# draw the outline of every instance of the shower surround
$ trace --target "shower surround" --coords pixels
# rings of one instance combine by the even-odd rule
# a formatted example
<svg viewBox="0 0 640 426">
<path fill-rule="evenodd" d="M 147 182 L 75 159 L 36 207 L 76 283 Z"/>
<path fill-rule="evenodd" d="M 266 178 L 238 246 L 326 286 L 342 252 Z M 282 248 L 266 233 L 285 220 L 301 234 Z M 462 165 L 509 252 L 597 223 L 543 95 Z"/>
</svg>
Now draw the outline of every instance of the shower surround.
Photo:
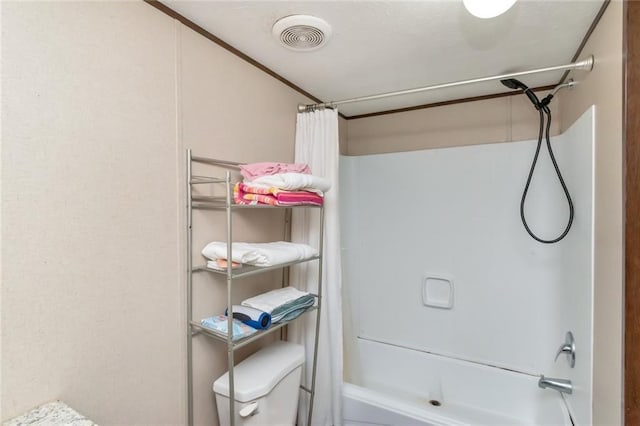
<svg viewBox="0 0 640 426">
<path fill-rule="evenodd" d="M 350 381 L 366 390 L 402 388 L 416 400 L 431 401 L 428 382 L 402 385 L 403 361 L 409 352 L 423 355 L 424 363 L 411 364 L 421 374 L 437 375 L 458 363 L 461 373 L 468 365 L 486 369 L 480 376 L 462 374 L 470 381 L 483 376 L 483 383 L 467 383 L 479 393 L 489 388 L 496 399 L 511 397 L 525 386 L 512 387 L 500 378 L 508 373 L 522 383 L 531 382 L 524 396 L 563 401 L 558 391 L 536 387 L 539 375 L 572 380 L 574 391 L 563 399 L 577 425 L 591 424 L 592 380 L 593 230 L 593 148 L 595 107 L 591 107 L 567 132 L 552 139 L 557 159 L 574 202 L 576 211 L 573 227 L 565 239 L 554 245 L 540 244 L 529 237 L 520 222 L 519 205 L 536 140 L 388 154 L 341 158 L 341 177 L 345 311 L 345 363 Z M 540 236 L 554 236 L 565 227 L 568 214 L 567 202 L 543 146 L 525 206 L 528 223 Z M 456 401 L 443 393 L 440 409 L 444 413 L 450 405 L 510 416 L 480 399 Z M 563 355 L 553 360 L 568 330 L 575 335 L 577 352 L 575 368 L 571 368 Z M 376 366 L 374 359 L 392 347 L 396 361 L 382 368 Z M 520 424 L 547 424 L 522 412 Z M 452 389 L 453 383 L 442 383 L 443 389 Z M 447 365 L 431 362 L 434 357 Z M 426 403 L 426 411 L 435 409 Z"/>
</svg>

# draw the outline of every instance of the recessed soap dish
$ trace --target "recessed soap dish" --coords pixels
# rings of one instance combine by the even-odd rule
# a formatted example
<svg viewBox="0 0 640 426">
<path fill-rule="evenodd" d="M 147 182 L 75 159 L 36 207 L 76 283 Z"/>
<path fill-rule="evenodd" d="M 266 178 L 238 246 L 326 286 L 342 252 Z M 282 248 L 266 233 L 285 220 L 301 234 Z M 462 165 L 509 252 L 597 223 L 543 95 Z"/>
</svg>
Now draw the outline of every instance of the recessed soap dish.
<svg viewBox="0 0 640 426">
<path fill-rule="evenodd" d="M 453 285 L 453 281 L 452 277 L 440 275 L 426 274 L 423 279 L 422 292 L 423 303 L 425 306 L 446 309 L 453 309 L 453 296 L 454 292 Z"/>
</svg>

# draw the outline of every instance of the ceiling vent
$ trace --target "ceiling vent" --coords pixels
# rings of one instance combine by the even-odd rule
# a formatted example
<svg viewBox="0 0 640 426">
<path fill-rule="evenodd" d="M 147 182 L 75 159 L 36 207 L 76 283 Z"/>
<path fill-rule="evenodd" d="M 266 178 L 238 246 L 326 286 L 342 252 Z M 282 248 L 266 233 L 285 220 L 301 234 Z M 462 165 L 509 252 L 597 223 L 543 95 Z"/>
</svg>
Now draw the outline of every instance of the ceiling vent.
<svg viewBox="0 0 640 426">
<path fill-rule="evenodd" d="M 327 22 L 317 17 L 306 15 L 292 15 L 280 19 L 273 25 L 272 32 L 275 38 L 285 47 L 291 50 L 298 51 L 312 51 L 320 48 L 326 43 L 331 35 L 331 27 Z"/>
</svg>

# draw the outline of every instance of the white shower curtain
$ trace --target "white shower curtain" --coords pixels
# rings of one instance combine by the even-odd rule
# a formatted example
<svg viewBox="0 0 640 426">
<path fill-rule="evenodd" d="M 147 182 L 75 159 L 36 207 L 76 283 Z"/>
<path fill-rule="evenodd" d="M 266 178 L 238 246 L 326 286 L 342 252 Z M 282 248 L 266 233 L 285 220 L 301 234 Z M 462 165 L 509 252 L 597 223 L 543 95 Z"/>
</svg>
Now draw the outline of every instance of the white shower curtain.
<svg viewBox="0 0 640 426">
<path fill-rule="evenodd" d="M 312 425 L 342 425 L 342 382 L 343 376 L 341 280 L 340 242 L 338 194 L 339 158 L 338 115 L 336 110 L 325 110 L 297 114 L 295 149 L 295 161 L 310 164 L 312 174 L 328 178 L 332 183 L 332 188 L 324 196 L 324 237 L 322 277 L 323 286 L 315 396 L 314 400 Z M 317 248 L 319 240 L 319 209 L 294 209 L 292 216 L 292 241 L 306 243 Z M 307 387 L 311 387 L 314 334 L 315 336 L 315 314 L 309 314 L 306 321 L 293 324 L 289 331 L 289 340 L 304 344 L 306 348 L 306 360 L 303 381 Z M 293 267 L 291 271 L 290 283 L 313 293 L 317 293 L 317 266 L 314 261 Z M 307 392 L 301 392 L 301 400 L 298 425 L 307 425 L 308 397 Z"/>
</svg>

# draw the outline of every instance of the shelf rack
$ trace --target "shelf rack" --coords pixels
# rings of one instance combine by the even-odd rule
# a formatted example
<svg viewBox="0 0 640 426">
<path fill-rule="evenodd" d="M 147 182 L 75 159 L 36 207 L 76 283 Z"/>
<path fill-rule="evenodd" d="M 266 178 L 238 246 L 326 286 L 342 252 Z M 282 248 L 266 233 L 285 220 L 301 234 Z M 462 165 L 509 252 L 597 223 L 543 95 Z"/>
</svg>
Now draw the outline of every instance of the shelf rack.
<svg viewBox="0 0 640 426">
<path fill-rule="evenodd" d="M 316 312 L 316 317 L 311 387 L 299 386 L 304 391 L 309 393 L 309 406 L 307 424 L 311 424 L 315 391 L 317 359 L 322 293 L 322 263 L 324 208 L 320 206 L 275 206 L 234 204 L 232 199 L 233 187 L 230 171 L 226 171 L 223 178 L 193 174 L 193 162 L 225 168 L 238 169 L 241 163 L 196 156 L 189 149 L 186 153 L 186 206 L 187 210 L 186 231 L 186 252 L 187 275 L 186 279 L 187 303 L 187 403 L 188 425 L 192 426 L 194 421 L 193 408 L 193 351 L 192 338 L 197 335 L 204 335 L 218 341 L 226 343 L 229 384 L 229 401 L 230 425 L 235 426 L 235 395 L 233 371 L 234 367 L 234 351 L 276 331 L 281 329 L 312 312 Z M 193 210 L 217 210 L 226 212 L 226 237 L 228 258 L 232 258 L 232 219 L 234 210 L 251 209 L 293 209 L 295 208 L 306 208 L 319 209 L 319 255 L 311 258 L 265 267 L 250 266 L 245 265 L 237 269 L 232 269 L 232 262 L 228 262 L 227 270 L 212 269 L 205 266 L 193 266 Z M 232 339 L 232 333 L 220 334 L 203 326 L 193 319 L 193 274 L 203 272 L 226 276 L 227 286 L 227 296 L 226 305 L 229 311 L 227 329 L 232 330 L 233 311 L 232 294 L 232 284 L 234 280 L 315 260 L 318 266 L 318 292 L 312 295 L 316 298 L 316 304 L 299 317 L 289 321 L 284 321 L 240 339 Z M 195 195 L 192 188 L 196 185 L 223 185 L 225 196 L 211 196 Z"/>
</svg>

